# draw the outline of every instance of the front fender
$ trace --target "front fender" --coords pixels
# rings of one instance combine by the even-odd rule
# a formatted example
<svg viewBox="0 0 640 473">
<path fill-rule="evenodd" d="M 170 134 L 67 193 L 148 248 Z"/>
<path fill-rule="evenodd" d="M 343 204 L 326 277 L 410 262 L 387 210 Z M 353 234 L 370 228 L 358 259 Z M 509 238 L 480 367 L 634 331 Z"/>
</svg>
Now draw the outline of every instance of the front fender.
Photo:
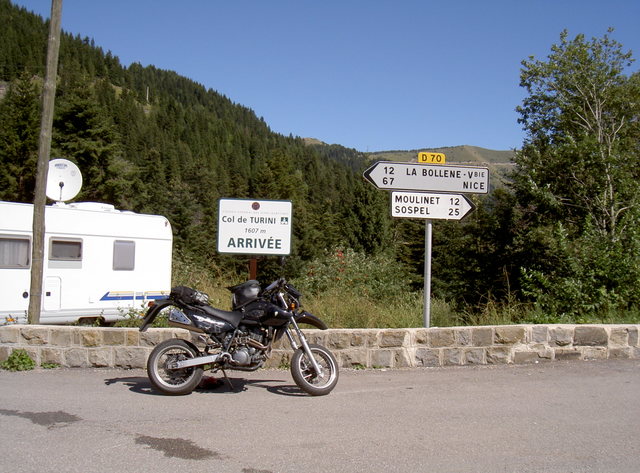
<svg viewBox="0 0 640 473">
<path fill-rule="evenodd" d="M 296 323 L 301 324 L 307 324 L 315 327 L 319 329 L 324 330 L 328 329 L 328 326 L 319 318 L 309 312 L 303 311 L 296 318 Z"/>
<path fill-rule="evenodd" d="M 143 319 L 142 324 L 139 329 L 140 332 L 145 332 L 147 329 L 153 322 L 159 313 L 165 308 L 175 303 L 169 299 L 160 299 L 155 301 L 153 305 L 148 309 Z"/>
</svg>

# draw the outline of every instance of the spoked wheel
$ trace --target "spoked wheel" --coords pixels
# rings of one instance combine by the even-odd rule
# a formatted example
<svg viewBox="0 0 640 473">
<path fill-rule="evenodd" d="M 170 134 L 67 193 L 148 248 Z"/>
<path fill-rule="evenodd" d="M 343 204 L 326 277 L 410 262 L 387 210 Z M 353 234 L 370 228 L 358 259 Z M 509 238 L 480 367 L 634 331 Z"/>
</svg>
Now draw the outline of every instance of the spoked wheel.
<svg viewBox="0 0 640 473">
<path fill-rule="evenodd" d="M 310 344 L 309 347 L 317 364 L 321 367 L 321 374 L 316 373 L 310 359 L 302 347 L 295 351 L 291 361 L 291 370 L 292 376 L 297 385 L 304 391 L 313 396 L 319 396 L 328 394 L 333 390 L 337 383 L 339 374 L 336 359 L 330 351 L 321 345 Z"/>
<path fill-rule="evenodd" d="M 150 355 L 147 362 L 147 369 L 149 378 L 153 386 L 160 391 L 166 394 L 173 395 L 182 395 L 191 393 L 197 386 L 202 378 L 203 370 L 201 366 L 183 368 L 181 369 L 172 369 L 171 366 L 175 362 L 192 358 L 198 356 L 198 352 L 183 340 L 175 339 L 171 339 L 158 344 L 153 350 Z"/>
</svg>

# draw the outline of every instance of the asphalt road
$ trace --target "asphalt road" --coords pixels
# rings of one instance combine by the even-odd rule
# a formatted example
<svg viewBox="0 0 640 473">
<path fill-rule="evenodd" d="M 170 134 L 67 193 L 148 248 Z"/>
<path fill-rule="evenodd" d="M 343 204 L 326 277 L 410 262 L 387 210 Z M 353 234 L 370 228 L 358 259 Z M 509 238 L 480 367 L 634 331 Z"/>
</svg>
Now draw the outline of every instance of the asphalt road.
<svg viewBox="0 0 640 473">
<path fill-rule="evenodd" d="M 169 397 L 153 393 L 144 371 L 102 370 L 41 370 L 13 373 L 0 370 L 0 472 L 197 472 L 260 473 L 295 472 L 519 472 L 594 472 L 637 473 L 640 469 L 640 360 L 587 362 L 557 362 L 533 365 L 460 367 L 399 370 L 342 371 L 336 390 L 326 397 L 309 397 L 297 389 L 287 371 L 264 370 L 253 373 L 229 373 L 234 386 L 199 390 L 187 396 Z"/>
</svg>

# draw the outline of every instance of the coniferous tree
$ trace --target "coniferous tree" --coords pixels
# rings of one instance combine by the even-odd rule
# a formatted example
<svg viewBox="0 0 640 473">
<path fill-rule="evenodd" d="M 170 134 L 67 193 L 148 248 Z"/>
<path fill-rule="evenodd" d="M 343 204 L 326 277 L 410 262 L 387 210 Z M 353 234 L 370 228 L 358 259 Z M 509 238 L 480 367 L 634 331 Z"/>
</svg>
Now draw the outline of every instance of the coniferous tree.
<svg viewBox="0 0 640 473">
<path fill-rule="evenodd" d="M 127 203 L 136 172 L 135 167 L 122 158 L 118 139 L 113 123 L 98 105 L 92 90 L 84 79 L 76 84 L 72 83 L 65 88 L 57 101 L 52 148 L 59 157 L 72 160 L 79 166 L 83 176 L 83 188 L 79 196 L 83 199 L 111 202 L 115 204 Z"/>
<path fill-rule="evenodd" d="M 32 202 L 35 183 L 35 172 L 38 151 L 39 115 L 39 93 L 37 83 L 31 80 L 27 74 L 23 74 L 20 78 L 12 83 L 5 98 L 0 103 L 0 199 L 5 200 L 23 202 Z"/>
</svg>

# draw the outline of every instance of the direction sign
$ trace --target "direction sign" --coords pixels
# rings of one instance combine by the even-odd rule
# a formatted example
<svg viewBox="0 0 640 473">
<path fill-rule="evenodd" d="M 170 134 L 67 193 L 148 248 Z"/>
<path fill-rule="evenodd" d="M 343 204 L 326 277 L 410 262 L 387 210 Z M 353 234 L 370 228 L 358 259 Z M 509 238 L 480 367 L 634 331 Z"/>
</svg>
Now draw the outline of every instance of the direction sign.
<svg viewBox="0 0 640 473">
<path fill-rule="evenodd" d="M 467 197 L 461 194 L 442 194 L 407 192 L 394 191 L 391 195 L 391 217 L 404 218 L 437 219 L 452 220 L 460 220 L 475 208 L 472 202 L 467 199 Z"/>
<path fill-rule="evenodd" d="M 237 199 L 219 199 L 218 226 L 218 252 L 223 253 L 258 255 L 290 255 L 292 224 L 292 203 L 288 201 Z"/>
<path fill-rule="evenodd" d="M 484 167 L 449 165 L 436 165 L 379 161 L 364 171 L 363 177 L 380 189 L 389 190 L 398 190 L 459 193 L 486 194 L 489 190 L 489 170 Z"/>
</svg>

